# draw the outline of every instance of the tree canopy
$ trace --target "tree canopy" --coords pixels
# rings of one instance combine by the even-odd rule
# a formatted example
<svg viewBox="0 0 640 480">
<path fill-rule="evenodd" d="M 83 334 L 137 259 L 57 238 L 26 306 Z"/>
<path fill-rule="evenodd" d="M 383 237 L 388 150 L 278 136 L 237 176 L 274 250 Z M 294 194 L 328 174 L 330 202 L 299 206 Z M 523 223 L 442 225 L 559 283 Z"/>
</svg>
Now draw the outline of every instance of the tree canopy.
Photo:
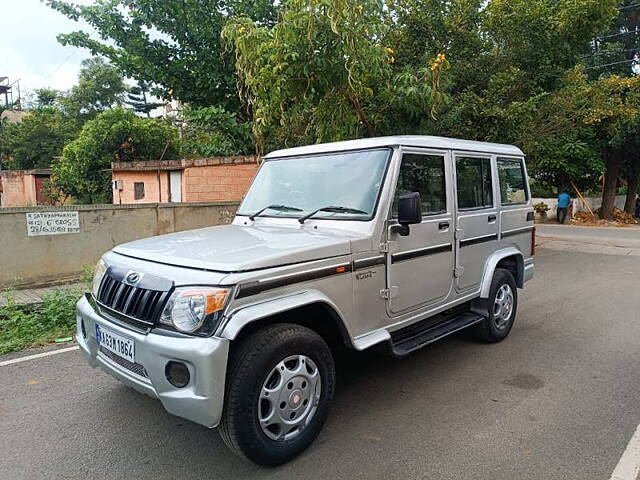
<svg viewBox="0 0 640 480">
<path fill-rule="evenodd" d="M 54 183 L 65 195 L 75 197 L 79 202 L 90 203 L 111 203 L 110 181 L 111 177 L 111 163 L 117 161 L 172 159 L 178 158 L 178 140 L 176 130 L 165 122 L 152 119 L 141 118 L 131 111 L 120 108 L 116 108 L 98 114 L 95 118 L 86 122 L 77 138 L 65 146 L 62 157 L 53 164 Z"/>
<path fill-rule="evenodd" d="M 245 17 L 234 18 L 222 31 L 222 36 L 234 51 L 242 99 L 246 101 L 254 117 L 254 132 L 260 148 L 269 136 L 269 146 L 276 144 L 286 145 L 384 134 L 398 119 L 398 112 L 409 113 L 417 109 L 426 115 L 440 99 L 436 80 L 447 63 L 443 55 L 412 71 L 394 68 L 396 50 L 385 43 L 389 29 L 387 13 L 379 0 L 364 0 L 358 3 L 339 0 L 289 0 L 286 4 L 280 19 L 275 25 L 261 25 Z"/>
<path fill-rule="evenodd" d="M 5 167 L 19 169 L 49 168 L 54 158 L 61 155 L 64 145 L 73 139 L 77 131 L 75 123 L 63 114 L 58 108 L 51 106 L 44 106 L 27 113 L 19 123 L 0 122 L 0 155 L 11 159 Z"/>
<path fill-rule="evenodd" d="M 63 97 L 61 101 L 67 113 L 73 117 L 82 121 L 93 118 L 99 113 L 122 104 L 127 89 L 122 72 L 116 67 L 106 62 L 103 58 L 94 57 L 82 61 L 77 85 L 72 88 L 68 94 Z"/>
<path fill-rule="evenodd" d="M 97 32 L 99 38 L 94 38 L 88 32 L 78 31 L 59 35 L 60 43 L 89 49 L 93 54 L 105 57 L 124 75 L 153 85 L 158 96 L 168 99 L 174 98 L 196 106 L 221 106 L 232 111 L 238 108 L 235 79 L 232 62 L 226 61 L 221 47 L 220 34 L 224 23 L 231 17 L 238 15 L 247 16 L 260 24 L 273 24 L 277 17 L 277 9 L 275 0 L 216 0 L 200 1 L 164 0 L 114 0 L 106 2 L 97 1 L 89 5 L 77 5 L 67 1 L 47 0 L 48 5 L 73 20 L 83 20 Z"/>
<path fill-rule="evenodd" d="M 61 43 L 85 48 L 108 59 L 117 75 L 133 78 L 145 88 L 131 92 L 130 104 L 143 114 L 146 90 L 163 98 L 179 99 L 189 105 L 182 117 L 182 155 L 208 155 L 250 152 L 252 136 L 258 151 L 309 143 L 377 135 L 406 134 L 431 134 L 515 144 L 527 151 L 531 173 L 541 182 L 562 188 L 573 182 L 586 190 L 598 188 L 600 175 L 606 172 L 604 215 L 609 215 L 609 201 L 619 175 L 628 175 L 631 195 L 634 177 L 639 184 L 640 152 L 633 141 L 640 112 L 636 101 L 637 83 L 628 77 L 631 58 L 639 45 L 635 31 L 640 18 L 640 8 L 630 0 L 367 0 L 352 3 L 341 0 L 215 0 L 201 3 L 172 0 L 110 0 L 81 5 L 59 0 L 48 0 L 48 5 L 72 19 L 86 21 L 98 35 L 80 31 L 59 35 Z M 93 101 L 77 110 L 91 116 L 104 109 Z M 70 108 L 61 100 L 63 110 Z"/>
</svg>

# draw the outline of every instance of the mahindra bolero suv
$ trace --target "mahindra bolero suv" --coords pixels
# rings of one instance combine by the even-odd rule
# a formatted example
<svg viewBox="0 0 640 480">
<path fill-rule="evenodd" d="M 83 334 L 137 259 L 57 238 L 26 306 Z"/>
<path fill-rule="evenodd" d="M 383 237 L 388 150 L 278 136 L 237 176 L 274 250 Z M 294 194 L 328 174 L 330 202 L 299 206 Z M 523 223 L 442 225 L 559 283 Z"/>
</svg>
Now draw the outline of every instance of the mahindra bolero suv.
<svg viewBox="0 0 640 480">
<path fill-rule="evenodd" d="M 104 255 L 97 265 L 92 289 L 77 304 L 77 341 L 90 366 L 103 369 L 125 384 L 159 400 L 168 412 L 210 428 L 217 427 L 230 450 L 258 464 L 275 465 L 288 461 L 307 448 L 318 435 L 328 415 L 335 389 L 333 350 L 341 345 L 358 351 L 374 348 L 400 358 L 452 333 L 470 327 L 484 342 L 499 342 L 508 336 L 516 316 L 519 289 L 533 276 L 535 240 L 534 217 L 523 152 L 512 146 L 433 137 L 409 136 L 360 140 L 287 149 L 267 155 L 231 224 L 159 236 L 120 245 Z"/>
</svg>

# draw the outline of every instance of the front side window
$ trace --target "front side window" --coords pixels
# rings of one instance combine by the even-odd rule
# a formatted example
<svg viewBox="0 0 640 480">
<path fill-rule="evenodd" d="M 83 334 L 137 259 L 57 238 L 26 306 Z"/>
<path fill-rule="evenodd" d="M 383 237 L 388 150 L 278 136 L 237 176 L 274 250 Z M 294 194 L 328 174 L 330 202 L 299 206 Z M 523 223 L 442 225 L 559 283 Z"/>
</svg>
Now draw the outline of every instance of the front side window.
<svg viewBox="0 0 640 480">
<path fill-rule="evenodd" d="M 414 192 L 420 193 L 421 198 L 423 215 L 432 215 L 447 212 L 446 200 L 445 161 L 445 156 L 416 154 L 403 154 L 392 212 L 396 218 L 398 200 L 401 195 Z"/>
<path fill-rule="evenodd" d="M 524 168 L 522 159 L 515 159 L 497 158 L 497 167 L 500 184 L 501 200 L 502 205 L 518 204 L 528 202 Z"/>
<path fill-rule="evenodd" d="M 381 149 L 353 152 L 337 153 L 266 160 L 258 173 L 239 210 L 239 215 L 248 216 L 268 206 L 274 205 L 290 207 L 286 209 L 276 209 L 266 210 L 261 216 L 298 218 L 321 208 L 330 207 L 344 207 L 350 211 L 319 212 L 312 218 L 319 219 L 357 220 L 370 220 L 374 216 L 380 190 L 390 155 L 391 149 Z"/>
<path fill-rule="evenodd" d="M 466 157 L 457 157 L 456 162 L 457 196 L 459 209 L 472 209 L 493 207 L 493 197 L 491 167 L 491 163 L 490 158 Z"/>
</svg>

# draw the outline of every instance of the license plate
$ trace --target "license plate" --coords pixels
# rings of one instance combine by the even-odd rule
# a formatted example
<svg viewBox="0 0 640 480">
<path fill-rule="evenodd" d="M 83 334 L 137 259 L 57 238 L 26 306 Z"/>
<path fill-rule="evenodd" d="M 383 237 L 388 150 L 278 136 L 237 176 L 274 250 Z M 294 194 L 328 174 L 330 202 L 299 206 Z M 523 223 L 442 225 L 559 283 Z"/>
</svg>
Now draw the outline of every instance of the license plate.
<svg viewBox="0 0 640 480">
<path fill-rule="evenodd" d="M 130 340 L 103 327 L 96 325 L 96 339 L 99 346 L 119 356 L 124 358 L 132 363 L 135 363 L 135 345 L 134 341 Z"/>
</svg>

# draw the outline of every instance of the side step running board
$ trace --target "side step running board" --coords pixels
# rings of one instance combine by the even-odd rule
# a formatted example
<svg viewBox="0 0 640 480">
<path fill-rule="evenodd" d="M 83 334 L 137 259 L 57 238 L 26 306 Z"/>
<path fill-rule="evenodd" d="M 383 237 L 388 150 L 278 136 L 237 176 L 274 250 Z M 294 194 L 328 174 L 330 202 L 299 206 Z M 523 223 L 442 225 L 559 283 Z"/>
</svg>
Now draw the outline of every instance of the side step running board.
<svg viewBox="0 0 640 480">
<path fill-rule="evenodd" d="M 402 357 L 440 339 L 484 320 L 484 316 L 471 312 L 464 312 L 434 325 L 432 322 L 419 322 L 392 333 L 390 342 L 391 352 L 394 356 Z"/>
</svg>

